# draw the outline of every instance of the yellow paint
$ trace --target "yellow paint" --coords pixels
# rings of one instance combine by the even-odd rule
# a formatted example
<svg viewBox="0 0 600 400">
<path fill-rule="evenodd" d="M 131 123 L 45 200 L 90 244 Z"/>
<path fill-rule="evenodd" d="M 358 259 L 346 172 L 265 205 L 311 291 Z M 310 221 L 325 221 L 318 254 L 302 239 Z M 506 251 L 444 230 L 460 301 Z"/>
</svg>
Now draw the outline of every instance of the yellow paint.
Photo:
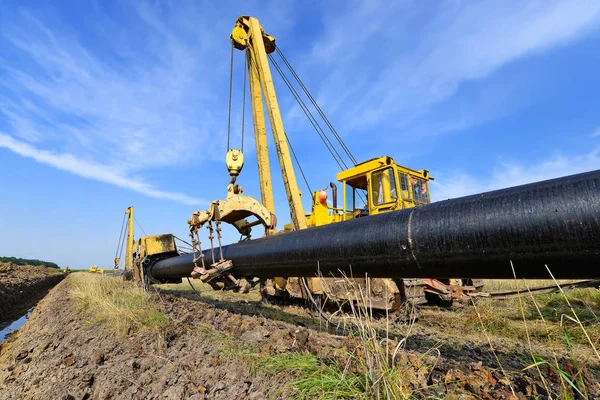
<svg viewBox="0 0 600 400">
<path fill-rule="evenodd" d="M 261 88 L 264 94 L 266 107 L 270 122 L 284 184 L 290 207 L 290 215 L 294 229 L 303 229 L 307 226 L 292 162 L 274 86 L 267 55 L 275 50 L 275 40 L 272 36 L 265 34 L 257 19 L 252 17 L 239 17 L 230 38 L 235 47 L 242 50 L 247 50 L 248 64 L 252 70 L 256 70 Z M 266 130 L 262 127 L 259 114 L 264 112 L 261 101 L 256 94 L 258 90 L 254 73 L 250 73 L 252 96 L 253 117 L 259 117 L 258 122 L 255 118 L 255 135 L 266 135 Z M 258 153 L 266 153 L 266 145 L 257 147 Z M 248 36 L 247 42 L 239 30 L 241 27 Z M 267 164 L 268 158 L 263 155 L 261 164 Z M 270 191 L 265 188 L 267 183 L 263 183 L 265 191 Z"/>
<path fill-rule="evenodd" d="M 251 53 L 247 51 L 248 73 L 250 89 L 250 95 L 254 125 L 254 131 L 258 168 L 261 197 L 261 201 L 265 208 L 275 216 L 274 197 L 272 187 L 270 166 L 268 154 L 268 149 L 266 129 L 264 115 L 262 92 L 260 85 L 260 80 L 256 69 L 252 63 Z M 274 234 L 274 229 L 268 229 L 264 232 L 268 235 Z"/>
<path fill-rule="evenodd" d="M 346 192 L 346 184 L 354 190 L 364 190 L 367 194 L 367 208 L 369 216 L 384 212 L 407 208 L 430 203 L 428 181 L 433 179 L 427 170 L 414 170 L 397 164 L 392 157 L 386 156 L 376 158 L 360 163 L 353 167 L 338 173 L 336 178 L 343 184 L 343 208 L 347 211 L 348 199 Z M 357 211 L 358 207 L 355 203 L 353 211 Z M 346 220 L 350 213 L 344 213 Z"/>
<path fill-rule="evenodd" d="M 125 246 L 126 248 L 126 252 L 125 269 L 128 270 L 132 269 L 133 261 L 133 254 L 135 245 L 134 232 L 134 208 L 130 206 L 126 210 L 126 214 L 128 214 L 128 219 L 127 238 Z"/>
<path fill-rule="evenodd" d="M 127 236 L 125 240 L 126 259 L 125 260 L 125 269 L 132 269 L 133 257 L 133 253 L 135 250 L 134 227 L 134 211 L 133 207 L 128 207 L 125 212 L 128 216 L 127 232 Z M 118 269 L 121 259 L 118 257 L 114 259 L 114 269 Z"/>
<path fill-rule="evenodd" d="M 92 273 L 97 273 L 104 274 L 104 270 L 99 268 L 98 266 L 94 265 L 90 267 L 89 272 Z"/>
<path fill-rule="evenodd" d="M 308 215 L 304 213 L 297 183 L 269 66 L 267 55 L 275 50 L 275 39 L 264 32 L 256 18 L 244 16 L 238 18 L 230 37 L 232 45 L 237 49 L 246 51 L 253 117 L 262 205 L 274 214 L 274 205 L 264 117 L 263 96 L 269 118 L 281 171 L 290 209 L 291 223 L 284 226 L 284 231 L 289 231 L 325 225 L 367 215 L 407 208 L 430 203 L 428 181 L 433 179 L 426 170 L 413 170 L 399 165 L 390 157 L 379 157 L 358 164 L 337 174 L 337 179 L 342 185 L 342 208 L 333 208 L 326 202 L 321 203 L 318 198 L 318 192 L 313 193 L 311 211 Z M 322 293 L 324 281 L 317 278 L 311 278 L 308 283 L 313 293 Z M 356 191 L 363 191 L 367 194 L 365 210 L 358 208 Z M 287 280 L 283 278 L 274 278 L 275 289 L 285 290 Z M 385 282 L 390 292 L 396 286 L 392 279 Z M 349 209 L 349 197 L 347 186 L 351 188 L 353 209 Z M 274 233 L 266 229 L 267 236 Z"/>
<path fill-rule="evenodd" d="M 174 238 L 172 234 L 162 234 L 160 235 L 146 236 L 142 236 L 139 241 L 139 247 L 140 259 L 142 260 L 146 257 L 163 253 L 175 252 L 177 251 Z"/>
</svg>

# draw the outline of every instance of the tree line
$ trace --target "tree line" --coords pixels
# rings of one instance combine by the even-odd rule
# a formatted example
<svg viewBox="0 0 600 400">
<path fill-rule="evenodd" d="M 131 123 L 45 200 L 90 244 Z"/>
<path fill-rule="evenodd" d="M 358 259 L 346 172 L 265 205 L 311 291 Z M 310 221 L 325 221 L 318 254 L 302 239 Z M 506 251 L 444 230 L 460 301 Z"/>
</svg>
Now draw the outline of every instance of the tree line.
<svg viewBox="0 0 600 400">
<path fill-rule="evenodd" d="M 0 257 L 0 262 L 10 262 L 17 265 L 23 266 L 27 265 L 38 266 L 45 266 L 53 268 L 59 269 L 59 266 L 55 263 L 41 260 L 33 259 L 27 259 L 12 257 Z"/>
</svg>

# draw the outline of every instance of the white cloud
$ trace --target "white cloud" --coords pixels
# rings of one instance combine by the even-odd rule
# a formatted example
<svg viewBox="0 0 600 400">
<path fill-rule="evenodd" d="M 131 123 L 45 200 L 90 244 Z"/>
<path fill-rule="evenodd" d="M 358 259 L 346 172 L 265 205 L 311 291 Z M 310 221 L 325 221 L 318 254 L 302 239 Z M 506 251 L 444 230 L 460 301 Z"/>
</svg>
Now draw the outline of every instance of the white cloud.
<svg viewBox="0 0 600 400">
<path fill-rule="evenodd" d="M 600 128 L 597 129 L 589 136 L 593 138 L 594 137 L 600 137 Z"/>
<path fill-rule="evenodd" d="M 226 71 L 214 67 L 209 60 L 216 58 L 227 59 L 228 45 L 213 47 L 216 33 L 203 26 L 209 16 L 204 15 L 192 25 L 182 22 L 199 16 L 186 5 L 174 8 L 172 14 L 165 15 L 163 10 L 136 3 L 134 8 L 124 5 L 119 11 L 129 24 L 117 23 L 98 8 L 85 18 L 91 22 L 85 29 L 68 24 L 51 13 L 41 16 L 36 10 L 14 9 L 10 18 L 3 18 L 3 34 L 0 38 L 0 48 L 5 50 L 0 58 L 0 128 L 11 136 L 3 136 L 3 147 L 46 164 L 86 177 L 137 191 L 149 196 L 187 203 L 197 203 L 197 199 L 181 194 L 162 191 L 146 183 L 141 178 L 131 179 L 155 168 L 190 166 L 201 169 L 204 163 L 222 159 L 225 146 L 224 122 L 226 113 L 221 100 L 226 92 L 220 88 L 227 76 Z"/>
<path fill-rule="evenodd" d="M 150 51 L 132 55 L 126 62 L 114 64 L 108 61 L 114 54 L 95 53 L 64 34 L 51 30 L 33 17 L 29 15 L 30 24 L 7 32 L 7 37 L 14 46 L 36 63 L 34 67 L 23 70 L 7 67 L 1 84 L 6 94 L 0 98 L 8 120 L 14 126 L 16 135 L 28 139 L 32 129 L 23 129 L 23 119 L 43 129 L 34 129 L 43 135 L 38 140 L 51 138 L 72 141 L 91 153 L 109 154 L 111 161 L 135 167 L 174 165 L 187 161 L 193 156 L 189 150 L 211 145 L 208 139 L 213 119 L 207 110 L 193 108 L 188 102 L 197 101 L 211 91 L 193 79 L 201 72 L 199 59 L 189 44 L 170 34 L 152 36 L 158 43 Z M 21 107 L 27 101 L 30 107 Z M 53 123 L 48 128 L 47 119 Z"/>
<path fill-rule="evenodd" d="M 427 7 L 421 2 L 396 2 L 392 5 L 383 1 L 356 2 L 345 14 L 336 16 L 343 24 L 330 23 L 334 14 L 339 12 L 339 7 L 332 7 L 331 15 L 324 18 L 326 28 L 322 37 L 313 48 L 313 63 L 329 63 L 330 74 L 322 73 L 320 97 L 326 98 L 330 108 L 338 111 L 345 130 L 358 129 L 383 123 L 403 126 L 427 114 L 432 106 L 451 97 L 462 83 L 486 78 L 508 64 L 525 57 L 552 49 L 578 39 L 597 28 L 600 21 L 600 3 L 587 1 L 541 1 L 532 0 L 517 2 L 440 2 L 436 8 Z M 510 108 L 510 101 L 502 106 Z"/>
<path fill-rule="evenodd" d="M 491 175 L 486 171 L 480 171 L 476 174 L 463 171 L 457 171 L 446 173 L 438 173 L 435 180 L 431 185 L 432 199 L 436 201 L 465 196 L 545 180 L 600 169 L 600 146 L 589 153 L 572 156 L 557 156 L 551 159 L 532 164 L 512 163 L 507 162 L 496 166 L 493 170 L 490 178 L 483 178 Z"/>
<path fill-rule="evenodd" d="M 142 180 L 126 176 L 118 169 L 112 166 L 100 164 L 84 160 L 79 159 L 71 154 L 58 154 L 50 151 L 39 149 L 25 142 L 17 140 L 8 135 L 0 133 L 0 147 L 5 148 L 21 156 L 31 158 L 38 162 L 75 174 L 82 177 L 113 185 L 140 193 L 154 198 L 171 200 L 185 204 L 193 205 L 206 204 L 207 201 L 190 197 L 184 194 L 162 191 L 157 189 L 150 184 Z"/>
</svg>

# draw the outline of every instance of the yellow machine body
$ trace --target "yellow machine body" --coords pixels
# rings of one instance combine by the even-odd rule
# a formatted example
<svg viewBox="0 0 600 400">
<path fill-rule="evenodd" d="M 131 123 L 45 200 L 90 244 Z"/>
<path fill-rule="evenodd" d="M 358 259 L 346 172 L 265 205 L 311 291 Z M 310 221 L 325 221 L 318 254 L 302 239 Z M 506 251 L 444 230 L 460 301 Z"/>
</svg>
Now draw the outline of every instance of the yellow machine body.
<svg viewBox="0 0 600 400">
<path fill-rule="evenodd" d="M 143 236 L 134 244 L 132 265 L 133 269 L 133 279 L 137 282 L 146 282 L 142 265 L 147 260 L 158 257 L 171 255 L 178 255 L 178 252 L 174 235 L 170 234 L 161 234 L 159 235 L 155 235 Z"/>
<path fill-rule="evenodd" d="M 414 170 L 397 164 L 392 157 L 383 156 L 360 163 L 337 174 L 337 180 L 342 186 L 342 207 L 337 207 L 337 191 L 332 183 L 333 205 L 329 205 L 322 193 L 326 190 L 314 192 L 311 213 L 306 215 L 307 227 L 319 226 L 394 210 L 409 208 L 430 203 L 430 196 L 428 182 L 433 179 L 427 170 Z M 402 297 L 414 303 L 421 303 L 425 301 L 422 281 L 415 279 L 404 280 L 400 283 L 390 279 L 377 278 L 369 282 L 373 308 L 396 310 L 402 303 Z M 354 300 L 355 292 L 348 292 L 346 284 L 340 286 L 338 278 L 315 278 L 307 280 L 308 286 L 313 294 L 327 294 L 341 300 Z M 282 290 L 282 286 L 294 297 L 301 297 L 304 289 L 301 281 L 297 278 L 275 279 L 275 290 Z M 354 283 L 363 290 L 368 282 L 363 278 L 355 278 Z M 292 230 L 291 224 L 286 224 L 285 230 Z M 360 200 L 365 203 L 359 207 Z"/>
<path fill-rule="evenodd" d="M 353 212 L 351 218 L 359 216 L 358 211 L 368 211 L 368 215 L 373 215 L 383 212 L 402 209 L 430 203 L 430 197 L 428 181 L 433 179 L 427 170 L 413 170 L 396 164 L 392 157 L 386 156 L 369 160 L 358 164 L 354 167 L 337 174 L 337 179 L 342 185 L 344 210 L 349 210 L 348 203 L 352 198 Z M 356 207 L 356 190 L 362 190 L 367 193 L 367 206 L 362 210 Z M 349 218 L 348 213 L 344 213 L 344 220 Z M 352 194 L 348 193 L 348 188 L 352 189 Z"/>
<path fill-rule="evenodd" d="M 126 209 L 125 213 L 127 216 L 127 230 L 126 234 L 124 247 L 126 252 L 125 265 L 125 270 L 131 270 L 133 267 L 133 254 L 135 245 L 134 232 L 134 208 L 130 206 Z M 114 269 L 118 269 L 121 261 L 119 257 L 114 258 Z"/>
<path fill-rule="evenodd" d="M 162 234 L 160 235 L 146 236 L 142 236 L 139 241 L 139 257 L 143 259 L 149 256 L 152 256 L 164 253 L 176 252 L 177 250 L 174 238 L 172 234 Z"/>
<path fill-rule="evenodd" d="M 97 273 L 104 274 L 104 270 L 95 265 L 94 265 L 90 267 L 89 272 L 92 273 Z"/>
</svg>

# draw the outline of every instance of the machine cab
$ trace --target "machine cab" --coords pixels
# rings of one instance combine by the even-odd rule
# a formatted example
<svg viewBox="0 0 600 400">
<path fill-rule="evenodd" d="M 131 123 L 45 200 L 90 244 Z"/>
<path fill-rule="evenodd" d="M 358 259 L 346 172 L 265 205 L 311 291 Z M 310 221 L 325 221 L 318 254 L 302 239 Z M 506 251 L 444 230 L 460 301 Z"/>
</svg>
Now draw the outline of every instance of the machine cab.
<svg viewBox="0 0 600 400">
<path fill-rule="evenodd" d="M 433 179 L 427 170 L 413 170 L 399 165 L 390 157 L 379 157 L 358 164 L 354 167 L 339 173 L 337 177 L 343 186 L 343 210 L 353 210 L 352 217 L 357 217 L 377 214 L 383 212 L 407 208 L 430 203 L 428 181 Z"/>
</svg>

